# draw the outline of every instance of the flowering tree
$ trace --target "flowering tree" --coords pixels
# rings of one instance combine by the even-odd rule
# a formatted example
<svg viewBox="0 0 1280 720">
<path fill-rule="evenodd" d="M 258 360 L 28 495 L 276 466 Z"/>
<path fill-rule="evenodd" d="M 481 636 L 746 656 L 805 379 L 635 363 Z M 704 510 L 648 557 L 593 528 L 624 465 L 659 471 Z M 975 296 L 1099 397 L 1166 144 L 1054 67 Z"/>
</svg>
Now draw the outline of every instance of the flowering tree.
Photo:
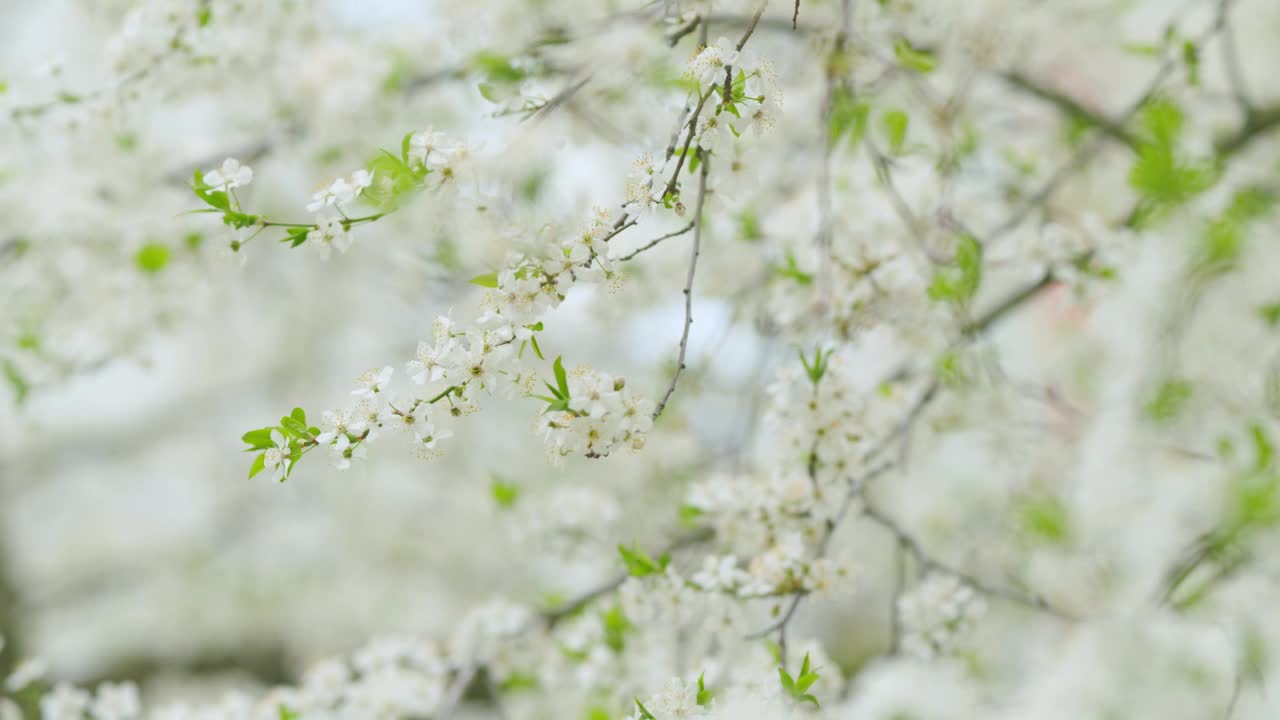
<svg viewBox="0 0 1280 720">
<path fill-rule="evenodd" d="M 380 3 L 152 0 L 84 9 L 76 32 L 109 34 L 81 60 L 2 78 L 0 364 L 12 397 L 0 474 L 7 562 L 0 564 L 0 720 L 171 718 L 739 718 L 1273 718 L 1280 702 L 1266 687 L 1280 656 L 1272 551 L 1280 547 L 1280 355 L 1280 253 L 1271 247 L 1280 182 L 1280 91 L 1271 78 L 1280 8 L 1264 0 L 973 0 L 708 0 Z M 198 677 L 211 658 L 250 675 L 227 694 L 164 692 L 157 670 Z M 130 458 L 171 450 L 113 472 L 84 432 Z M 128 398 L 108 394 L 140 360 L 170 381 L 133 377 Z M 78 451 L 103 464 L 47 471 Z M 103 512 L 127 519 L 108 532 L 88 518 Z M 234 459 L 222 415 L 248 452 Z M 110 426 L 144 417 L 134 434 Z"/>
</svg>

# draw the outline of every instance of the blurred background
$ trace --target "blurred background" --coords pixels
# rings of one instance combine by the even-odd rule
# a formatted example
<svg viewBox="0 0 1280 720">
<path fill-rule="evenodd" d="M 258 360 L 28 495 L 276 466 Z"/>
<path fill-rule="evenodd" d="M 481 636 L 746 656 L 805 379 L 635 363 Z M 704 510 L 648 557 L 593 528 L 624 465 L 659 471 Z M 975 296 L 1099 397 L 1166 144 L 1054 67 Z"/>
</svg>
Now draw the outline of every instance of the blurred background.
<svg viewBox="0 0 1280 720">
<path fill-rule="evenodd" d="M 788 37 L 786 8 L 773 8 L 753 46 L 787 80 L 784 119 L 758 152 L 772 161 L 726 174 L 719 182 L 694 308 L 690 369 L 644 453 L 551 465 L 534 430 L 537 405 L 495 396 L 482 413 L 457 420 L 443 457 L 426 463 L 388 439 L 345 473 L 312 458 L 283 485 L 248 474 L 240 436 L 301 405 L 314 420 L 326 408 L 345 407 L 358 374 L 391 364 L 398 380 L 437 315 L 470 318 L 482 292 L 466 279 L 495 269 L 530 228 L 576 229 L 595 206 L 615 208 L 625 194 L 626 171 L 641 152 L 663 148 L 684 95 L 673 88 L 693 41 L 671 51 L 651 23 L 628 23 L 623 2 L 234 1 L 0 0 L 0 203 L 0 547 L 0 675 L 20 657 L 41 656 L 55 676 L 83 682 L 136 679 L 153 695 L 285 682 L 310 661 L 387 634 L 446 635 L 468 608 L 497 595 L 541 605 L 588 588 L 616 572 L 619 541 L 655 546 L 682 527 L 675 513 L 691 481 L 712 468 L 746 469 L 755 459 L 770 378 L 794 359 L 807 311 L 774 276 L 784 258 L 815 264 L 808 249 L 814 230 L 814 109 L 820 101 L 819 40 Z M 255 179 L 241 201 L 276 218 L 302 218 L 312 191 L 425 127 L 443 130 L 475 148 L 455 189 L 423 197 L 392 217 L 358 230 L 354 249 L 325 263 L 311 251 L 260 241 L 232 254 L 226 229 L 201 214 L 185 183 L 195 167 L 210 169 L 230 155 L 254 166 Z M 687 245 L 670 242 L 627 270 L 624 283 L 576 287 L 547 322 L 543 352 L 618 374 L 656 398 L 667 385 L 680 333 Z M 1150 77 L 1150 59 L 1121 47 L 1157 42 L 1168 18 L 1205 8 L 1166 1 L 1090 2 L 1024 4 L 1025 14 L 1005 16 L 1019 62 L 1105 112 L 1122 108 Z M 979 129 L 994 141 L 959 182 L 973 222 L 994 221 L 1015 188 L 1046 180 L 1070 151 L 1058 109 L 1025 99 L 997 80 L 974 81 Z M 1088 394 L 1099 389 L 1089 366 L 1125 367 L 1123 355 L 1083 357 L 1125 331 L 1126 306 L 1104 327 L 1084 328 L 1090 312 L 1065 290 L 1045 298 L 995 336 L 1011 369 Z M 805 608 L 799 634 L 820 634 L 841 666 L 854 667 L 884 643 L 891 582 L 872 582 Z M 1008 473 L 1017 450 L 1075 438 L 1081 424 L 1054 411 L 1051 426 L 1001 428 L 1003 445 L 950 447 L 914 472 L 963 467 L 956 486 Z M 898 222 L 869 168 L 847 172 L 836 228 L 877 233 Z M 1128 166 L 1103 157 L 1061 203 L 1111 218 L 1130 204 L 1114 187 Z M 871 577 L 890 571 L 892 541 L 872 527 L 850 523 L 832 545 Z M 549 98 L 588 72 L 592 89 L 556 113 L 527 119 L 519 107 L 525 97 Z M 903 353 L 902 337 L 872 334 L 856 348 L 872 378 Z M 1265 47 L 1279 26 L 1275 10 L 1236 29 L 1245 47 Z M 904 482 L 899 497 L 920 501 L 919 519 L 955 498 Z M 921 205 L 945 193 L 906 169 L 903 193 Z M 659 216 L 625 239 L 630 248 L 688 221 Z M 742 28 L 745 3 L 725 3 L 717 27 Z M 1021 283 L 1018 267 L 992 263 L 993 286 Z M 1198 131 L 1227 115 L 1207 100 L 1195 116 Z M 476 86 L 515 72 L 497 103 Z M 820 28 L 834 5 L 817 2 L 807 28 Z M 1269 65 L 1249 65 L 1254 87 L 1268 87 Z M 495 482 L 519 488 L 514 502 L 496 497 Z M 1036 471 L 1050 477 L 1055 457 L 1045 450 Z M 1050 146 L 1043 161 L 1028 168 L 1025 155 Z M 1063 34 L 1056 24 L 1074 18 L 1081 32 Z M 939 135 L 923 128 L 913 139 L 928 146 Z M 975 26 L 994 11 L 986 5 L 967 19 Z M 552 40 L 562 34 L 586 39 L 563 48 Z M 672 508 L 655 519 L 636 508 Z"/>
</svg>

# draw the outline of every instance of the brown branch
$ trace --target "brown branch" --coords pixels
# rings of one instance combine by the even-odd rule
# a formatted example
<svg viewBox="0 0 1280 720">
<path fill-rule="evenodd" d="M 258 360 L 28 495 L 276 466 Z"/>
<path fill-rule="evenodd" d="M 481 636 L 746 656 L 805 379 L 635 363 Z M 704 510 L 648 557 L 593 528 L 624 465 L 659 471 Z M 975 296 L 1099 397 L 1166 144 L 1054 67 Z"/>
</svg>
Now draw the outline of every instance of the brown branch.
<svg viewBox="0 0 1280 720">
<path fill-rule="evenodd" d="M 1001 598 L 1067 621 L 1078 621 L 1077 617 L 1070 613 L 1054 606 L 1038 595 L 1029 595 L 1012 588 L 994 586 L 929 554 L 917 540 L 897 522 L 864 498 L 863 514 L 889 532 L 905 547 L 921 566 L 955 576 L 978 591 L 989 596 Z"/>
<path fill-rule="evenodd" d="M 1018 71 L 1015 70 L 998 74 L 1001 78 L 1015 88 L 1054 105 L 1067 115 L 1082 118 L 1098 128 L 1106 135 L 1132 148 L 1137 146 L 1137 139 L 1124 126 L 1122 122 L 1117 122 L 1097 112 L 1090 110 L 1070 96 L 1040 84 Z"/>
<path fill-rule="evenodd" d="M 661 415 L 676 387 L 680 376 L 685 368 L 685 360 L 692 321 L 692 292 L 700 250 L 703 227 L 703 214 L 706 192 L 706 187 L 710 161 L 710 157 L 703 157 L 700 170 L 698 192 L 693 225 L 694 237 L 689 266 L 684 289 L 685 303 L 685 314 L 676 367 L 668 387 L 652 416 L 654 421 Z"/>
<path fill-rule="evenodd" d="M 679 230 L 668 233 L 657 238 L 651 241 L 631 252 L 618 258 L 617 261 L 622 262 L 628 261 L 640 254 L 654 247 L 665 240 L 679 236 L 687 233 L 694 228 L 696 222 L 691 222 Z"/>
<path fill-rule="evenodd" d="M 1255 109 L 1247 114 L 1244 125 L 1236 132 L 1225 137 L 1215 144 L 1215 149 L 1224 159 L 1232 157 L 1243 150 L 1255 140 L 1280 127 L 1280 103 L 1266 107 Z"/>
<path fill-rule="evenodd" d="M 23 625 L 19 612 L 19 600 L 17 591 L 9 570 L 7 547 L 0 545 L 0 641 L 4 642 L 0 650 L 0 676 L 7 676 L 22 656 L 22 645 L 23 639 L 18 632 Z"/>
<path fill-rule="evenodd" d="M 767 0 L 761 0 L 756 10 L 749 21 L 745 31 L 736 45 L 738 51 L 742 50 L 754 32 L 767 6 Z"/>
<path fill-rule="evenodd" d="M 623 572 L 607 580 L 572 599 L 554 608 L 545 611 L 542 616 L 548 629 L 552 628 L 561 621 L 576 614 L 596 600 L 614 591 L 623 584 L 630 574 Z M 660 554 L 666 554 L 708 541 L 715 536 L 714 530 L 709 527 L 703 527 L 672 540 Z"/>
<path fill-rule="evenodd" d="M 1235 39 L 1235 35 L 1229 17 L 1231 0 L 1221 0 L 1218 5 L 1215 24 L 1222 34 L 1222 55 L 1229 86 L 1237 104 L 1243 109 L 1246 115 L 1251 115 L 1255 109 L 1244 76 L 1243 69 Z"/>
<path fill-rule="evenodd" d="M 678 44 L 680 40 L 695 30 L 703 20 L 701 16 L 695 15 L 691 21 L 673 31 L 667 38 L 668 46 L 673 47 Z"/>
<path fill-rule="evenodd" d="M 529 117 L 531 119 L 535 117 L 544 117 L 552 112 L 561 105 L 567 102 L 578 92 L 589 83 L 593 76 L 589 74 L 584 78 L 561 91 L 554 96 L 540 107 L 535 110 Z"/>
</svg>

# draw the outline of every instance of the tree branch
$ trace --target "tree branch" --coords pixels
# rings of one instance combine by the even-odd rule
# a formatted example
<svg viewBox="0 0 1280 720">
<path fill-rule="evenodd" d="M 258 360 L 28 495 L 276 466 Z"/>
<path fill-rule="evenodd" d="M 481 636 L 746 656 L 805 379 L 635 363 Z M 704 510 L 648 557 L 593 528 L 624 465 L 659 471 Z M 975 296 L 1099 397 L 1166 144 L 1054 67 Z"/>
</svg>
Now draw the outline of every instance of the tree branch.
<svg viewBox="0 0 1280 720">
<path fill-rule="evenodd" d="M 616 259 L 620 262 L 625 262 L 654 247 L 665 240 L 679 236 L 687 233 L 695 227 L 695 221 L 678 230 L 671 232 L 654 239 L 633 251 Z"/>
<path fill-rule="evenodd" d="M 676 387 L 680 376 L 685 368 L 685 360 L 692 321 L 692 292 L 700 250 L 703 225 L 703 215 L 710 158 L 703 156 L 700 169 L 698 193 L 693 224 L 694 237 L 689 266 L 684 289 L 685 303 L 684 323 L 680 341 L 676 368 L 667 389 L 652 416 L 654 421 L 661 415 Z"/>
<path fill-rule="evenodd" d="M 1098 128 L 1106 135 L 1133 149 L 1137 145 L 1137 140 L 1124 126 L 1122 122 L 1117 122 L 1099 113 L 1092 111 L 1070 96 L 1039 84 L 1019 71 L 1001 72 L 998 76 L 1015 88 L 1054 105 L 1067 115 L 1083 118 Z"/>
</svg>

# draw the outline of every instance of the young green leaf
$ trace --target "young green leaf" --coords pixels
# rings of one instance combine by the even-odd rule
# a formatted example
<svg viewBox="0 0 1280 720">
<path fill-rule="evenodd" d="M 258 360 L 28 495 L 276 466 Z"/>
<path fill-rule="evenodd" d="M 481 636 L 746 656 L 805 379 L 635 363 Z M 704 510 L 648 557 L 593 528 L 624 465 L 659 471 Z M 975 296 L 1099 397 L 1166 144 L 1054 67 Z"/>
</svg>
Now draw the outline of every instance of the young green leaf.
<svg viewBox="0 0 1280 720">
<path fill-rule="evenodd" d="M 638 720 L 657 720 L 653 714 L 648 711 L 638 698 L 634 700 L 640 714 Z"/>
<path fill-rule="evenodd" d="M 910 119 L 905 111 L 895 109 L 887 112 L 882 116 L 881 121 L 888 139 L 891 152 L 896 155 L 904 151 Z"/>
<path fill-rule="evenodd" d="M 936 60 L 933 54 L 927 51 L 914 48 L 906 38 L 899 37 L 894 44 L 894 54 L 900 65 L 916 72 L 924 74 L 933 71 L 936 66 Z"/>
<path fill-rule="evenodd" d="M 24 403 L 28 396 L 30 391 L 30 383 L 13 362 L 5 358 L 3 365 L 3 373 L 13 392 L 15 397 L 15 404 L 20 406 Z"/>
<path fill-rule="evenodd" d="M 654 560 L 643 551 L 638 548 L 630 548 L 620 544 L 617 549 L 625 564 L 630 575 L 636 577 L 642 577 L 659 573 L 665 570 L 665 564 Z"/>
<path fill-rule="evenodd" d="M 559 390 L 559 396 L 566 401 L 570 399 L 570 393 L 567 378 L 567 374 L 563 366 L 561 356 L 558 356 L 553 363 L 553 369 Z"/>
<path fill-rule="evenodd" d="M 699 675 L 696 701 L 699 706 L 705 706 L 709 705 L 713 697 L 713 693 L 705 687 L 705 672 Z"/>
<path fill-rule="evenodd" d="M 250 446 L 246 451 L 251 451 L 269 448 L 275 445 L 271 438 L 272 431 L 278 429 L 273 427 L 268 427 L 249 431 L 242 436 L 242 440 Z"/>
<path fill-rule="evenodd" d="M 472 284 L 483 287 L 494 288 L 498 288 L 498 277 L 496 272 L 491 272 L 472 277 L 469 281 Z"/>
<path fill-rule="evenodd" d="M 508 509 L 514 506 L 519 496 L 519 486 L 512 482 L 507 481 L 495 474 L 490 485 L 491 495 L 499 508 Z"/>
</svg>

